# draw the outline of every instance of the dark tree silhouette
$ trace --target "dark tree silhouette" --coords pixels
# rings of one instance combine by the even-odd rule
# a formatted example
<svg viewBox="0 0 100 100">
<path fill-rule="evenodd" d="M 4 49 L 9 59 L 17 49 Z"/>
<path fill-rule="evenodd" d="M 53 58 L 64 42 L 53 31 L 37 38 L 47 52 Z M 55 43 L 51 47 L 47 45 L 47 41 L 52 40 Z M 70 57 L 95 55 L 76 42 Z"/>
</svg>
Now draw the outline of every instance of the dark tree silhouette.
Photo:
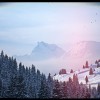
<svg viewBox="0 0 100 100">
<path fill-rule="evenodd" d="M 83 70 L 85 68 L 84 64 L 83 66 Z"/>
<path fill-rule="evenodd" d="M 92 67 L 91 69 L 90 67 L 89 74 L 90 75 L 94 74 L 93 73 Z"/>
<path fill-rule="evenodd" d="M 89 68 L 88 63 L 88 61 L 86 61 L 86 66 L 85 64 L 86 68 Z"/>
<path fill-rule="evenodd" d="M 62 74 L 66 74 L 66 69 L 61 69 L 59 72 L 60 76 Z"/>
<path fill-rule="evenodd" d="M 70 73 L 73 73 L 73 69 L 71 69 Z"/>
<path fill-rule="evenodd" d="M 88 77 L 86 75 L 85 80 L 87 85 L 88 79 Z"/>
</svg>

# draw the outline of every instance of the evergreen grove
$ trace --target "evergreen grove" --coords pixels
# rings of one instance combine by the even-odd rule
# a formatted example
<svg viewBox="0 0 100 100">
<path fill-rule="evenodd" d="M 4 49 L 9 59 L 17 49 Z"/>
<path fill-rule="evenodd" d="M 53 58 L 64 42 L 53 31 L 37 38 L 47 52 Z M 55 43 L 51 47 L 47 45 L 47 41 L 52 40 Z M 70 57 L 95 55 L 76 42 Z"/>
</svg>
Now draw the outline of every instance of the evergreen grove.
<svg viewBox="0 0 100 100">
<path fill-rule="evenodd" d="M 69 80 L 66 82 L 60 82 L 57 80 L 53 80 L 53 79 L 50 74 L 46 77 L 45 74 L 41 73 L 37 68 L 37 71 L 34 65 L 33 65 L 30 67 L 24 66 L 20 61 L 19 65 L 16 60 L 12 57 L 8 57 L 3 51 L 1 51 L 0 56 L 0 98 L 60 98 L 58 99 L 67 98 L 100 98 L 100 85 L 99 83 L 97 89 L 95 88 L 91 88 L 91 86 L 87 87 L 87 86 L 81 83 L 80 85 L 78 79 L 77 75 L 74 74 L 73 77 L 73 79 L 69 77 Z"/>
</svg>

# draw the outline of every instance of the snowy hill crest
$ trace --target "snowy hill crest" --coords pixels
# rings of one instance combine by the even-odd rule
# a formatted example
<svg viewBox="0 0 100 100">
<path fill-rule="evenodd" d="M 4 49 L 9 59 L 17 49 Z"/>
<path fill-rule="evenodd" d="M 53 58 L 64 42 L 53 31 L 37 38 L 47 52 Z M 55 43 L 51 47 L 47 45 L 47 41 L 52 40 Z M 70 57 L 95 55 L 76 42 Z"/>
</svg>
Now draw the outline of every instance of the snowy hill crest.
<svg viewBox="0 0 100 100">
<path fill-rule="evenodd" d="M 83 82 L 81 83 L 86 84 L 85 77 L 87 76 L 89 81 L 88 81 L 87 85 L 91 84 L 89 85 L 96 87 L 97 87 L 97 84 L 100 83 L 100 65 L 98 68 L 96 64 L 95 63 L 95 67 L 93 66 L 94 64 L 90 66 L 88 67 L 90 68 L 82 68 L 78 70 L 74 71 L 72 72 L 74 73 L 69 72 L 69 71 L 65 74 L 58 74 L 54 76 L 53 77 L 54 80 L 63 81 L 61 82 L 68 81 L 69 77 L 73 78 L 73 75 L 76 74 L 77 74 L 79 81 L 79 83 Z M 93 74 L 90 74 L 90 70 L 92 67 Z"/>
</svg>

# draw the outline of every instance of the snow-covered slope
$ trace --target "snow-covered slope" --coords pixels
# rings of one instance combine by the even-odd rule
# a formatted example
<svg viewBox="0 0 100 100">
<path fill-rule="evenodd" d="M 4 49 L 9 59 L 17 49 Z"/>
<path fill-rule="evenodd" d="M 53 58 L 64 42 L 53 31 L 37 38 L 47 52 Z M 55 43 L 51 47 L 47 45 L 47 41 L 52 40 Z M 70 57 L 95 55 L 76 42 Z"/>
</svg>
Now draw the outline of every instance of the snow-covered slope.
<svg viewBox="0 0 100 100">
<path fill-rule="evenodd" d="M 79 83 L 83 82 L 81 83 L 86 84 L 85 78 L 87 75 L 89 82 L 87 83 L 92 85 L 90 86 L 96 86 L 97 88 L 97 83 L 100 83 L 100 67 L 96 68 L 98 67 L 93 68 L 94 72 L 93 70 L 93 75 L 89 75 L 89 70 L 90 68 L 81 69 L 77 71 L 74 71 L 73 73 L 67 72 L 67 74 L 60 74 L 62 75 L 56 74 L 58 75 L 53 76 L 53 79 L 60 81 L 64 82 L 62 81 L 68 81 L 70 76 L 72 79 L 73 77 L 73 75 L 74 73 L 77 74 L 79 81 Z M 94 69 L 95 69 L 95 70 L 94 71 Z"/>
</svg>

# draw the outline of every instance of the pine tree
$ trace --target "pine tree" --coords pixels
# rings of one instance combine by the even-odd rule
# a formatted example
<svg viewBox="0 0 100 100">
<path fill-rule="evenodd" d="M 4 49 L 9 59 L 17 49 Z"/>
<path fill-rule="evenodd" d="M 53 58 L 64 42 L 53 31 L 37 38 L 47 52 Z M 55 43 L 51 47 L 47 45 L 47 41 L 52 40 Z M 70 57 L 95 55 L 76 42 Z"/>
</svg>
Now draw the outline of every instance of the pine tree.
<svg viewBox="0 0 100 100">
<path fill-rule="evenodd" d="M 61 97 L 63 98 L 67 98 L 67 85 L 65 81 L 62 83 L 61 90 L 61 94 L 62 92 Z"/>
<path fill-rule="evenodd" d="M 23 76 L 23 69 L 21 61 L 19 64 L 19 74 L 18 72 L 19 76 Z"/>
<path fill-rule="evenodd" d="M 2 98 L 2 80 L 0 78 L 0 98 Z"/>
<path fill-rule="evenodd" d="M 30 94 L 32 98 L 36 98 L 36 70 L 34 65 L 32 63 L 32 66 L 30 70 L 31 71 L 30 76 L 30 84 L 31 86 L 30 87 L 32 88 Z"/>
<path fill-rule="evenodd" d="M 97 64 L 97 68 L 100 67 L 100 64 L 98 62 Z"/>
<path fill-rule="evenodd" d="M 88 61 L 86 61 L 86 66 L 85 64 L 86 68 L 89 68 L 88 63 Z"/>
<path fill-rule="evenodd" d="M 8 89 L 8 98 L 25 98 L 26 96 L 25 84 L 23 80 L 23 77 L 21 76 L 15 76 L 13 77 L 12 75 L 10 85 Z"/>
<path fill-rule="evenodd" d="M 56 81 L 55 79 L 54 83 L 53 94 L 53 98 L 59 98 L 57 99 L 61 98 L 60 95 L 61 91 L 60 84 L 57 79 Z"/>
<path fill-rule="evenodd" d="M 26 96 L 25 84 L 23 76 L 19 75 L 21 76 L 18 76 L 17 85 L 17 92 L 18 90 L 17 98 L 25 98 Z"/>
<path fill-rule="evenodd" d="M 59 75 L 64 74 L 66 74 L 66 69 L 62 69 L 59 71 Z"/>
<path fill-rule="evenodd" d="M 99 96 L 100 94 L 100 83 L 98 83 L 97 90 Z"/>
<path fill-rule="evenodd" d="M 73 92 L 74 94 L 73 87 L 73 82 L 71 77 L 69 77 L 69 82 L 68 80 L 67 87 L 68 87 L 67 90 L 67 95 L 68 93 L 67 97 L 69 98 L 73 98 Z"/>
<path fill-rule="evenodd" d="M 97 92 L 96 87 L 93 87 L 92 90 L 92 97 L 90 98 L 97 98 Z"/>
<path fill-rule="evenodd" d="M 39 96 L 38 96 L 41 85 L 41 74 L 39 70 L 37 68 L 36 80 L 37 78 L 36 83 L 36 98 L 39 98 Z"/>
<path fill-rule="evenodd" d="M 73 82 L 77 81 L 76 80 L 76 76 L 74 72 L 73 77 Z"/>
<path fill-rule="evenodd" d="M 53 75 L 56 76 L 56 73 Z"/>
<path fill-rule="evenodd" d="M 73 70 L 71 69 L 70 73 L 73 73 Z"/>
<path fill-rule="evenodd" d="M 90 67 L 89 74 L 90 75 L 94 74 L 93 73 L 92 67 L 91 69 Z"/>
<path fill-rule="evenodd" d="M 83 66 L 83 70 L 85 68 L 84 64 Z"/>
<path fill-rule="evenodd" d="M 85 80 L 87 85 L 88 79 L 88 77 L 86 75 Z"/>
<path fill-rule="evenodd" d="M 50 72 L 47 79 L 48 90 L 49 94 L 49 98 L 52 98 L 53 96 L 53 84 L 54 86 L 53 81 L 53 77 L 52 79 Z"/>
<path fill-rule="evenodd" d="M 1 57 L 3 60 L 4 56 L 4 53 L 2 49 L 1 53 Z"/>
<path fill-rule="evenodd" d="M 95 64 L 98 64 L 98 61 L 96 59 Z"/>
<path fill-rule="evenodd" d="M 7 94 L 10 78 L 9 80 L 10 75 L 11 71 L 10 73 L 9 66 L 9 60 L 7 55 L 6 54 L 4 55 L 3 51 L 1 54 L 1 70 L 0 75 L 1 73 L 0 77 L 1 75 L 1 80 L 3 80 L 2 83 L 2 91 L 3 97 L 5 97 L 6 98 L 8 94 Z"/>
<path fill-rule="evenodd" d="M 76 93 L 75 94 L 76 98 L 80 98 L 80 92 L 81 88 L 80 90 L 80 84 L 77 84 L 76 87 Z"/>
<path fill-rule="evenodd" d="M 10 72 L 11 70 L 11 77 L 12 75 L 15 76 L 17 75 L 17 71 L 18 67 L 16 59 L 14 59 L 14 60 L 10 62 L 9 66 L 11 67 Z"/>
<path fill-rule="evenodd" d="M 80 98 L 85 98 L 85 90 L 86 90 L 84 85 L 83 84 L 79 86 L 81 86 L 81 88 L 80 91 L 81 89 L 80 94 Z"/>
<path fill-rule="evenodd" d="M 25 72 L 25 86 L 26 92 L 27 96 L 26 94 L 27 98 L 31 98 L 31 97 L 30 94 L 31 96 L 30 90 L 31 92 L 30 87 L 31 87 L 30 84 L 31 86 L 30 82 L 31 84 L 30 77 L 31 73 L 30 72 L 30 68 L 26 67 Z"/>
<path fill-rule="evenodd" d="M 100 62 L 100 59 L 97 61 Z"/>
<path fill-rule="evenodd" d="M 85 98 L 90 98 L 90 95 L 88 87 L 87 89 L 86 87 Z"/>
<path fill-rule="evenodd" d="M 59 74 L 60 76 L 62 74 L 60 69 Z"/>
<path fill-rule="evenodd" d="M 48 92 L 49 94 L 48 89 L 48 85 L 47 84 L 45 75 L 42 74 L 41 78 L 42 76 L 41 81 L 41 86 L 39 92 L 39 98 L 49 98 L 49 96 Z"/>
<path fill-rule="evenodd" d="M 78 93 L 77 89 L 79 89 L 79 83 L 78 79 L 77 74 L 75 75 L 74 73 L 73 78 L 73 89 L 74 95 L 73 93 L 74 98 L 77 98 L 78 97 Z"/>
<path fill-rule="evenodd" d="M 89 89 L 90 97 L 91 99 L 91 94 L 92 90 L 91 89 L 91 85 L 89 83 Z"/>
<path fill-rule="evenodd" d="M 17 76 L 11 76 L 10 79 L 10 84 L 8 88 L 8 98 L 17 98 L 17 92 L 18 94 L 17 87 Z"/>
</svg>

